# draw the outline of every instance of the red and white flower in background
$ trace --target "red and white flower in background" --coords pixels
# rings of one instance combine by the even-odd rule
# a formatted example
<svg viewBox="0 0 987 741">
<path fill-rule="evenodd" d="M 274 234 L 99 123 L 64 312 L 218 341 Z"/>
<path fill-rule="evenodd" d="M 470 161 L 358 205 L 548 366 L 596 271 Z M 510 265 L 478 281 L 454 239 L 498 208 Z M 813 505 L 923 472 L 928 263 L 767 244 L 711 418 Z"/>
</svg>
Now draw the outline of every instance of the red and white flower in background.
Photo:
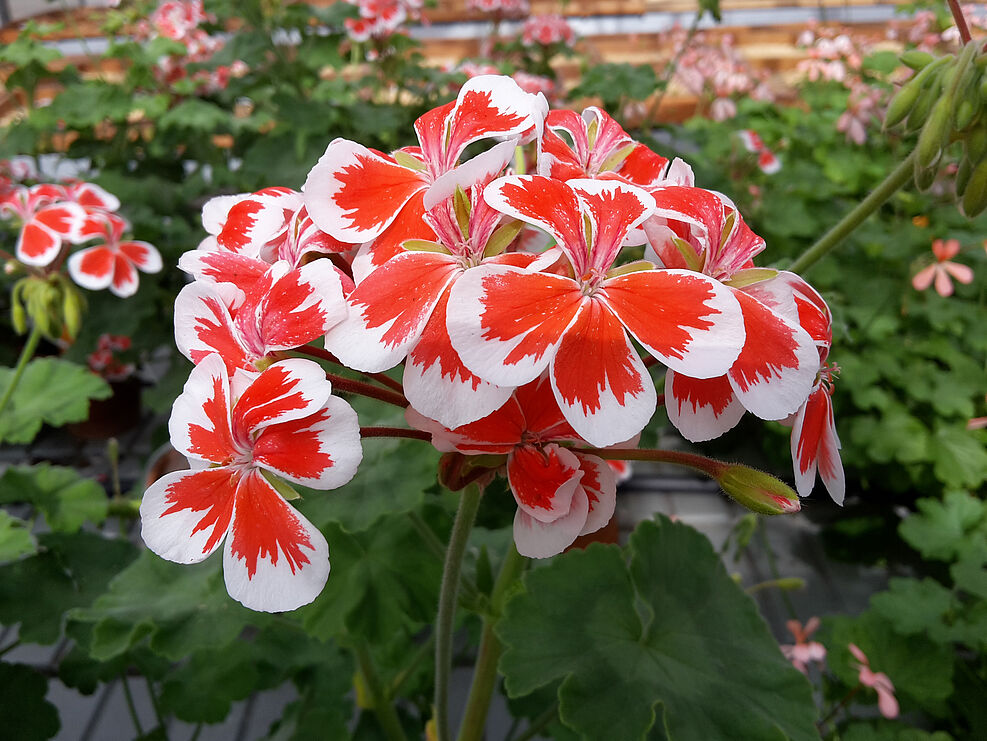
<svg viewBox="0 0 987 741">
<path fill-rule="evenodd" d="M 701 377 L 719 376 L 732 365 L 744 343 L 744 330 L 737 301 L 725 286 L 703 275 L 681 270 L 656 270 L 651 262 L 613 268 L 625 236 L 653 213 L 654 201 L 645 191 L 617 180 L 571 180 L 567 183 L 541 176 L 511 176 L 492 182 L 485 191 L 486 201 L 503 213 L 548 231 L 569 263 L 567 274 L 544 273 L 505 265 L 482 265 L 465 273 L 451 290 L 447 319 L 451 342 L 466 367 L 482 379 L 501 386 L 519 386 L 533 381 L 547 369 L 555 395 L 566 420 L 583 439 L 600 447 L 629 439 L 640 432 L 654 413 L 657 397 L 653 382 L 630 340 L 633 335 L 649 353 L 668 366 Z"/>
<path fill-rule="evenodd" d="M 650 245 L 646 254 L 668 267 L 695 270 L 723 282 L 723 288 L 737 299 L 742 313 L 746 339 L 738 357 L 725 373 L 699 378 L 672 368 L 665 376 L 666 407 L 671 421 L 686 438 L 694 442 L 710 440 L 733 428 L 747 410 L 764 419 L 781 420 L 795 412 L 809 395 L 818 367 L 818 355 L 811 335 L 801 327 L 790 280 L 801 280 L 792 274 L 754 268 L 753 257 L 764 249 L 764 241 L 750 230 L 731 201 L 721 194 L 696 188 L 674 186 L 655 189 L 656 216 L 644 224 Z"/>
<path fill-rule="evenodd" d="M 15 249 L 17 259 L 28 266 L 45 267 L 55 260 L 65 243 L 80 241 L 80 233 L 88 215 L 86 210 L 77 203 L 66 200 L 65 190 L 58 185 L 41 184 L 28 187 L 19 185 L 0 198 L 0 217 L 16 217 L 22 222 Z"/>
<path fill-rule="evenodd" d="M 271 482 L 274 477 L 320 489 L 336 488 L 351 480 L 362 458 L 358 418 L 348 403 L 331 395 L 331 385 L 317 363 L 296 359 L 279 361 L 260 374 L 240 373 L 231 378 L 221 357 L 212 354 L 196 366 L 173 408 L 169 426 L 172 444 L 191 461 L 194 469 L 167 474 L 146 490 L 141 505 L 142 537 L 150 549 L 163 558 L 180 563 L 198 563 L 214 552 L 225 539 L 223 562 L 225 580 L 229 595 L 251 609 L 270 612 L 289 611 L 310 602 L 321 592 L 329 573 L 328 547 L 323 534 L 288 504 Z"/>
<path fill-rule="evenodd" d="M 868 127 L 881 121 L 880 105 L 883 95 L 883 91 L 861 82 L 852 84 L 846 110 L 840 116 L 836 124 L 837 130 L 843 132 L 847 140 L 862 146 L 866 141 Z"/>
<path fill-rule="evenodd" d="M 132 343 L 130 337 L 123 335 L 113 335 L 103 333 L 98 340 L 97 349 L 87 356 L 87 364 L 90 370 L 108 381 L 121 381 L 131 376 L 135 371 L 135 364 L 128 362 L 124 362 L 115 356 L 115 352 L 125 352 L 130 350 Z"/>
<path fill-rule="evenodd" d="M 68 271 L 73 280 L 79 285 L 90 290 L 101 290 L 107 288 L 118 297 L 128 297 L 136 293 L 139 284 L 138 271 L 151 274 L 159 272 L 162 267 L 161 257 L 155 246 L 143 241 L 123 240 L 123 234 L 129 227 L 128 222 L 115 214 L 95 210 L 86 220 L 78 235 L 78 242 L 87 241 L 94 238 L 102 240 L 99 244 L 85 248 L 71 255 L 68 260 Z"/>
<path fill-rule="evenodd" d="M 874 689 L 878 696 L 878 707 L 880 712 L 885 718 L 893 719 L 899 715 L 899 705 L 895 695 L 895 688 L 889 677 L 882 672 L 875 672 L 870 668 L 868 657 L 859 647 L 851 643 L 847 647 L 856 660 L 855 668 L 858 672 L 859 682 L 863 685 Z"/>
<path fill-rule="evenodd" d="M 522 17 L 528 14 L 530 10 L 530 6 L 528 0 L 467 0 L 466 5 L 468 9 L 475 10 L 486 13 L 497 14 L 501 17 L 505 18 L 516 17 Z"/>
<path fill-rule="evenodd" d="M 398 31 L 401 25 L 410 18 L 417 18 L 422 3 L 403 0 L 346 0 L 359 8 L 360 19 L 347 18 L 344 22 L 348 35 L 353 41 L 363 42 L 373 38 L 386 38 Z"/>
<path fill-rule="evenodd" d="M 517 389 L 501 408 L 482 419 L 454 429 L 446 428 L 411 409 L 405 413 L 412 427 L 432 433 L 432 443 L 439 451 L 478 455 L 507 455 L 506 471 L 509 484 L 518 505 L 513 528 L 519 554 L 535 558 L 546 558 L 560 553 L 579 536 L 596 531 L 606 525 L 614 513 L 617 479 L 615 472 L 604 460 L 565 445 L 583 442 L 567 422 L 555 400 L 548 378 L 544 376 Z"/>
<path fill-rule="evenodd" d="M 786 622 L 786 626 L 795 638 L 795 644 L 780 645 L 782 652 L 795 668 L 804 674 L 808 674 L 808 667 L 811 662 L 824 663 L 826 656 L 826 649 L 821 643 L 809 640 L 810 636 L 820 627 L 820 621 L 818 617 L 812 617 L 803 625 L 797 620 L 790 620 Z"/>
<path fill-rule="evenodd" d="M 746 129 L 738 132 L 738 135 L 745 149 L 749 152 L 757 155 L 758 167 L 766 174 L 773 174 L 781 170 L 781 161 L 771 150 L 767 148 L 760 136 L 754 130 Z"/>
<path fill-rule="evenodd" d="M 845 497 L 845 476 L 839 452 L 841 445 L 836 429 L 832 400 L 833 386 L 839 367 L 827 362 L 832 340 L 832 315 L 823 298 L 801 278 L 787 273 L 796 303 L 800 325 L 810 334 L 818 351 L 818 369 L 812 390 L 805 402 L 793 416 L 782 423 L 792 425 L 791 448 L 797 490 L 800 496 L 807 496 L 813 488 L 817 471 L 832 499 L 838 504 L 842 504 Z"/>
<path fill-rule="evenodd" d="M 555 95 L 557 88 L 555 81 L 549 77 L 542 75 L 533 74 L 523 70 L 517 70 L 511 76 L 521 89 L 530 94 L 542 94 L 550 98 Z"/>
<path fill-rule="evenodd" d="M 175 336 L 178 349 L 195 364 L 214 353 L 219 353 L 231 374 L 237 369 L 252 370 L 271 353 L 299 347 L 321 336 L 346 317 L 347 310 L 337 269 L 328 260 L 320 259 L 293 270 L 287 261 L 276 262 L 250 284 L 249 292 L 245 292 L 232 283 L 217 283 L 201 280 L 185 285 L 175 300 Z"/>
<path fill-rule="evenodd" d="M 968 284 L 972 282 L 974 275 L 973 270 L 968 266 L 951 260 L 960 252 L 960 242 L 955 239 L 935 239 L 931 246 L 935 261 L 918 272 L 912 279 L 912 284 L 915 289 L 921 291 L 926 290 L 934 284 L 936 291 L 940 296 L 945 297 L 952 295 L 954 290 L 952 278 L 963 284 Z"/>
<path fill-rule="evenodd" d="M 66 199 L 78 203 L 90 212 L 100 211 L 117 212 L 121 206 L 118 197 L 98 185 L 73 179 L 62 183 Z"/>
<path fill-rule="evenodd" d="M 575 42 L 575 33 L 572 27 L 563 16 L 556 14 L 547 14 L 543 15 L 535 15 L 528 18 L 522 26 L 522 43 L 527 46 L 538 45 L 547 46 L 557 43 L 563 43 L 570 46 Z"/>
<path fill-rule="evenodd" d="M 305 205 L 316 225 L 343 242 L 366 243 L 354 260 L 354 276 L 357 281 L 401 251 L 401 244 L 410 239 L 435 240 L 434 231 L 424 222 L 424 193 L 436 179 L 456 167 L 465 148 L 471 143 L 486 139 L 517 139 L 535 133 L 540 133 L 547 107 L 544 97 L 527 94 L 511 79 L 503 76 L 481 76 L 469 80 L 461 89 L 456 100 L 424 114 L 414 123 L 420 146 L 405 148 L 389 156 L 348 140 L 335 139 L 309 174 L 303 189 Z"/>
</svg>

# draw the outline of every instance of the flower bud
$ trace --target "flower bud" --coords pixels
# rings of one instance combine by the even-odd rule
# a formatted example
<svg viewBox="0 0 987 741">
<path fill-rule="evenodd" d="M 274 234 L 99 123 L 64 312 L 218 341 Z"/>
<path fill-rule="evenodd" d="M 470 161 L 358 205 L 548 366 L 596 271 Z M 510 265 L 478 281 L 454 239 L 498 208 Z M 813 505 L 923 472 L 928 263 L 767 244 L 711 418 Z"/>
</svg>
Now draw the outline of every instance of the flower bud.
<svg viewBox="0 0 987 741">
<path fill-rule="evenodd" d="M 973 165 L 968 157 L 964 157 L 960 161 L 956 175 L 956 193 L 957 197 L 962 197 L 969 182 L 973 169 Z"/>
<path fill-rule="evenodd" d="M 771 515 L 792 513 L 800 511 L 800 503 L 796 492 L 774 476 L 741 464 L 732 464 L 724 466 L 716 477 L 717 482 L 732 499 L 754 512 Z"/>
<path fill-rule="evenodd" d="M 963 212 L 969 219 L 982 212 L 987 205 L 987 160 L 983 160 L 973 169 L 964 193 L 962 203 Z"/>
<path fill-rule="evenodd" d="M 931 54 L 917 50 L 905 51 L 901 56 L 902 63 L 914 70 L 918 71 L 922 69 L 932 62 L 936 58 Z"/>
<path fill-rule="evenodd" d="M 952 97 L 946 96 L 936 101 L 919 137 L 916 150 L 916 157 L 917 166 L 924 169 L 934 166 L 940 159 L 944 146 L 947 144 L 951 130 L 952 106 Z"/>
</svg>

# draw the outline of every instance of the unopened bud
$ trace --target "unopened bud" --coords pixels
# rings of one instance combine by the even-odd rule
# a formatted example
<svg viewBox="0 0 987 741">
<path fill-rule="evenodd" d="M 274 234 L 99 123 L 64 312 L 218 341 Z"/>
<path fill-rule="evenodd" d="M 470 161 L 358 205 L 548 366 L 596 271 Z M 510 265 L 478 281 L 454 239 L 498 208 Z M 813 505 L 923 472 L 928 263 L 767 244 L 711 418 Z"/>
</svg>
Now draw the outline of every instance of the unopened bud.
<svg viewBox="0 0 987 741">
<path fill-rule="evenodd" d="M 938 171 L 938 167 L 922 167 L 916 158 L 914 170 L 914 180 L 917 188 L 922 192 L 927 192 L 934 182 Z"/>
<path fill-rule="evenodd" d="M 987 205 L 987 160 L 983 160 L 974 168 L 964 193 L 962 203 L 963 212 L 969 219 L 981 213 Z"/>
<path fill-rule="evenodd" d="M 979 112 L 979 105 L 969 98 L 963 98 L 957 105 L 955 121 L 956 130 L 965 130 L 972 125 L 975 121 Z"/>
<path fill-rule="evenodd" d="M 967 155 L 973 164 L 977 164 L 987 156 L 987 127 L 979 127 L 975 129 L 966 137 L 965 144 Z"/>
<path fill-rule="evenodd" d="M 78 290 L 73 285 L 64 285 L 63 290 L 62 311 L 65 330 L 72 340 L 76 337 L 81 327 L 82 319 L 82 313 L 84 306 L 84 300 Z"/>
<path fill-rule="evenodd" d="M 894 96 L 890 102 L 886 111 L 884 124 L 885 128 L 892 128 L 905 119 L 913 108 L 921 92 L 921 86 L 913 80 L 903 86 Z"/>
<path fill-rule="evenodd" d="M 939 99 L 933 107 L 929 117 L 924 126 L 919 137 L 916 150 L 916 157 L 917 167 L 926 168 L 932 167 L 938 162 L 944 147 L 948 142 L 951 129 L 952 99 L 947 96 Z"/>
<path fill-rule="evenodd" d="M 764 472 L 741 464 L 725 465 L 716 478 L 718 485 L 735 501 L 754 512 L 771 515 L 795 513 L 801 509 L 797 493 L 779 479 Z"/>
<path fill-rule="evenodd" d="M 956 187 L 956 196 L 962 197 L 968 185 L 973 169 L 973 165 L 968 157 L 963 157 L 958 166 L 955 183 Z"/>
<path fill-rule="evenodd" d="M 918 71 L 922 69 L 932 62 L 935 58 L 932 54 L 917 50 L 905 51 L 901 56 L 902 63 L 914 70 Z"/>
<path fill-rule="evenodd" d="M 14 300 L 11 307 L 11 321 L 14 329 L 17 334 L 24 334 L 27 330 L 27 316 L 24 308 L 19 300 Z"/>
</svg>

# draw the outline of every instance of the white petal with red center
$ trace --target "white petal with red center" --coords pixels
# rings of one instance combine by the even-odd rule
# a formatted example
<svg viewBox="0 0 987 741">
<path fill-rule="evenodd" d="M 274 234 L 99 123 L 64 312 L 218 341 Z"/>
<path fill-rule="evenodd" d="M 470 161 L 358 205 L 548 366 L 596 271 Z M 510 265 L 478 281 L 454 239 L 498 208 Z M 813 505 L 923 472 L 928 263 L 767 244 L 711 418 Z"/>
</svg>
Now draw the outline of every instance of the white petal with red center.
<svg viewBox="0 0 987 741">
<path fill-rule="evenodd" d="M 202 221 L 204 229 L 211 235 L 218 235 L 222 229 L 224 223 L 230 210 L 238 202 L 251 194 L 242 192 L 242 194 L 216 196 L 207 201 L 204 205 L 202 211 Z"/>
<path fill-rule="evenodd" d="M 451 429 L 483 418 L 502 406 L 510 398 L 513 388 L 493 385 L 482 380 L 465 367 L 450 342 L 446 325 L 447 291 L 440 300 L 419 339 L 407 356 L 403 378 L 404 392 L 411 405 L 421 413 Z"/>
<path fill-rule="evenodd" d="M 708 379 L 695 379 L 668 370 L 665 377 L 666 410 L 670 421 L 685 438 L 692 442 L 701 442 L 717 438 L 735 426 L 743 416 L 745 409 L 737 398 L 729 381 L 725 375 Z"/>
<path fill-rule="evenodd" d="M 820 383 L 813 391 L 806 402 L 796 415 L 791 436 L 791 446 L 797 490 L 800 496 L 807 496 L 813 488 L 817 466 L 825 475 L 824 481 L 832 497 L 838 504 L 842 504 L 845 491 L 844 475 L 839 455 L 840 444 L 836 434 L 831 399 L 826 389 Z"/>
<path fill-rule="evenodd" d="M 69 192 L 71 198 L 85 208 L 97 208 L 109 211 L 118 211 L 121 203 L 117 197 L 96 184 L 83 182 L 72 187 Z"/>
<path fill-rule="evenodd" d="M 160 254 L 156 248 L 149 243 L 141 241 L 127 241 L 119 244 L 119 250 L 142 272 L 150 274 L 159 272 L 162 268 L 162 260 Z"/>
<path fill-rule="evenodd" d="M 512 78 L 500 75 L 481 75 L 468 80 L 460 90 L 454 107 L 450 114 L 446 152 L 446 161 L 450 164 L 454 163 L 467 145 L 482 138 L 495 137 L 505 138 L 519 136 L 533 126 L 541 127 L 544 113 L 538 96 L 524 92 Z"/>
<path fill-rule="evenodd" d="M 590 505 L 584 491 L 580 490 L 573 498 L 568 512 L 563 516 L 549 523 L 539 521 L 519 508 L 516 513 L 513 528 L 514 540 L 519 553 L 530 558 L 547 558 L 559 554 L 572 543 L 584 528 Z"/>
<path fill-rule="evenodd" d="M 114 268 L 112 280 L 109 287 L 112 293 L 122 298 L 126 298 L 135 294 L 138 288 L 139 282 L 138 273 L 132 262 L 126 257 L 117 251 L 114 256 Z"/>
<path fill-rule="evenodd" d="M 411 407 L 406 409 L 405 418 L 412 428 L 431 433 L 433 446 L 441 452 L 460 452 L 474 455 L 490 453 L 508 455 L 520 441 L 524 427 L 524 420 L 516 403 L 510 400 L 499 409 L 482 419 L 455 429 L 450 429 L 431 419 L 424 416 Z"/>
<path fill-rule="evenodd" d="M 465 366 L 482 379 L 500 386 L 520 386 L 537 378 L 550 362 L 566 330 L 575 319 L 583 298 L 578 283 L 568 277 L 532 272 L 510 266 L 484 264 L 466 271 L 452 286 L 447 313 L 447 327 L 451 342 Z"/>
<path fill-rule="evenodd" d="M 214 283 L 231 283 L 245 293 L 250 293 L 257 282 L 271 266 L 267 263 L 248 256 L 226 251 L 208 251 L 201 248 L 183 253 L 178 262 L 178 267 L 198 279 Z"/>
<path fill-rule="evenodd" d="M 580 266 L 585 260 L 586 246 L 584 225 L 578 196 L 566 183 L 542 176 L 508 176 L 491 182 L 484 190 L 484 198 L 493 208 L 512 217 L 541 228 L 553 236 L 575 265 Z"/>
<path fill-rule="evenodd" d="M 222 248 L 254 257 L 259 257 L 262 250 L 268 243 L 284 236 L 292 214 L 302 206 L 301 194 L 286 188 L 273 187 L 239 198 L 232 205 L 223 219 L 222 227 L 216 236 L 217 242 Z"/>
<path fill-rule="evenodd" d="M 113 279 L 115 260 L 114 252 L 103 245 L 84 249 L 71 255 L 68 260 L 68 271 L 74 282 L 80 286 L 92 290 L 99 290 L 107 288 Z"/>
<path fill-rule="evenodd" d="M 631 273 L 608 279 L 603 283 L 610 306 L 623 324 L 646 349 L 669 368 L 695 378 L 709 378 L 722 375 L 732 366 L 745 342 L 745 330 L 740 306 L 731 289 L 712 279 L 694 272 L 679 270 L 651 270 Z"/>
<path fill-rule="evenodd" d="M 233 523 L 226 541 L 223 559 L 225 581 L 229 595 L 250 609 L 267 612 L 280 612 L 292 610 L 312 602 L 324 588 L 330 570 L 327 543 L 322 533 L 290 506 L 256 470 L 242 476 L 236 495 Z"/>
<path fill-rule="evenodd" d="M 348 312 L 337 270 L 329 259 L 318 259 L 296 269 L 289 269 L 287 261 L 280 261 L 268 272 L 269 287 L 260 281 L 255 290 L 264 294 L 256 310 L 256 314 L 252 319 L 259 334 L 258 340 L 266 353 L 278 350 L 286 350 L 302 346 L 321 336 L 345 318 Z M 238 327 L 242 316 L 246 318 L 248 307 L 245 303 L 236 320 Z"/>
<path fill-rule="evenodd" d="M 233 431 L 247 440 L 267 426 L 305 418 L 313 414 L 323 407 L 331 392 L 331 385 L 320 365 L 310 360 L 294 358 L 277 362 L 267 368 L 246 387 L 237 399 L 232 411 Z"/>
<path fill-rule="evenodd" d="M 654 200 L 646 191 L 619 181 L 609 180 L 590 180 L 570 180 L 567 185 L 575 191 L 583 207 L 589 214 L 593 222 L 593 238 L 591 264 L 602 270 L 609 269 L 629 231 L 644 221 L 654 209 Z"/>
<path fill-rule="evenodd" d="M 531 445 L 518 445 L 508 457 L 507 466 L 508 481 L 520 509 L 541 522 L 553 522 L 569 512 L 573 496 L 583 475 L 579 460 L 573 452 L 553 443 L 542 447 Z"/>
<path fill-rule="evenodd" d="M 16 246 L 16 253 L 17 259 L 27 265 L 41 267 L 50 264 L 58 254 L 62 246 L 62 240 L 60 236 L 45 226 L 31 220 L 23 226 L 19 234 Z"/>
<path fill-rule="evenodd" d="M 42 208 L 34 214 L 33 222 L 44 226 L 67 241 L 78 241 L 82 227 L 88 215 L 85 209 L 75 203 L 67 202 L 59 202 Z"/>
<path fill-rule="evenodd" d="M 237 470 L 223 467 L 191 471 L 187 470 L 170 473 L 155 481 L 144 493 L 140 507 L 142 538 L 150 550 L 166 560 L 185 564 L 201 562 L 217 549 L 225 536 L 231 523 L 237 484 L 240 474 Z"/>
<path fill-rule="evenodd" d="M 404 167 L 374 151 L 354 142 L 342 139 L 337 139 L 330 143 L 326 151 L 309 174 L 303 189 L 304 201 L 310 216 L 319 228 L 344 242 L 361 243 L 378 237 L 394 219 L 414 194 L 425 189 L 427 182 L 422 173 Z"/>
<path fill-rule="evenodd" d="M 230 417 L 230 393 L 229 378 L 223 360 L 216 354 L 208 355 L 192 370 L 183 390 L 174 403 L 168 426 L 172 445 L 179 452 L 189 458 L 221 465 L 229 464 L 238 453 L 238 447 L 233 438 Z"/>
<path fill-rule="evenodd" d="M 219 286 L 198 281 L 184 286 L 175 299 L 175 335 L 177 348 L 194 363 L 198 363 L 210 353 L 218 353 L 223 359 L 231 374 L 236 368 L 251 368 L 256 357 L 246 351 L 239 337 Z"/>
<path fill-rule="evenodd" d="M 819 366 L 818 352 L 812 339 L 801 327 L 784 319 L 743 291 L 734 292 L 743 312 L 746 340 L 738 358 L 727 374 L 731 385 L 743 406 L 762 419 L 779 420 L 796 411 L 804 402 L 812 388 Z"/>
<path fill-rule="evenodd" d="M 323 407 L 307 417 L 266 426 L 253 443 L 253 461 L 257 465 L 270 470 L 291 481 L 318 489 L 334 489 L 347 483 L 353 478 L 362 459 L 362 450 L 359 423 L 356 413 L 346 401 L 330 395 Z"/>
<path fill-rule="evenodd" d="M 592 445 L 601 447 L 626 440 L 640 432 L 654 413 L 657 397 L 653 382 L 621 324 L 601 299 L 586 299 L 578 316 L 568 328 L 551 364 L 550 376 L 556 399 L 567 421 L 580 436 Z"/>
<path fill-rule="evenodd" d="M 490 149 L 477 155 L 454 169 L 438 177 L 424 193 L 423 206 L 427 212 L 454 195 L 457 187 L 467 190 L 479 182 L 486 182 L 493 179 L 498 174 L 510 163 L 514 156 L 516 148 L 515 142 L 512 140 L 499 143 Z"/>
<path fill-rule="evenodd" d="M 437 236 L 432 228 L 424 219 L 425 212 L 423 204 L 424 190 L 414 193 L 405 206 L 379 237 L 361 246 L 352 262 L 353 276 L 357 285 L 374 270 L 396 256 L 404 253 L 403 242 L 410 240 L 419 240 L 435 241 Z"/>
<path fill-rule="evenodd" d="M 368 372 L 379 372 L 392 367 L 401 361 L 420 336 L 436 305 L 449 285 L 460 272 L 459 264 L 450 256 L 437 253 L 407 252 L 392 259 L 365 278 L 348 297 L 349 314 L 346 319 L 332 328 L 326 336 L 325 347 L 349 367 Z"/>
<path fill-rule="evenodd" d="M 617 474 L 608 462 L 591 455 L 581 454 L 576 451 L 583 474 L 580 485 L 588 500 L 589 509 L 584 526 L 579 534 L 583 535 L 597 531 L 606 525 L 612 518 L 615 510 L 616 498 Z"/>
<path fill-rule="evenodd" d="M 577 155 L 564 139 L 548 126 L 539 142 L 538 165 L 538 174 L 564 181 L 575 178 L 581 178 L 586 176 L 585 169 Z M 549 114 L 549 118 L 558 111 L 553 111 Z"/>
</svg>

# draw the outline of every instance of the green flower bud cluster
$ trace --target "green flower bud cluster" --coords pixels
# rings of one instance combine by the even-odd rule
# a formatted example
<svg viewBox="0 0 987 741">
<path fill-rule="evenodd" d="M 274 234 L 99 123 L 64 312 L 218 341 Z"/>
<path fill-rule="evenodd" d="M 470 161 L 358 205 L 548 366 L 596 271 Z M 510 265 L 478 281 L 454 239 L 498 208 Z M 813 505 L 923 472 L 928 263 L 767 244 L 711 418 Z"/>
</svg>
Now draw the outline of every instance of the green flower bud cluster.
<svg viewBox="0 0 987 741">
<path fill-rule="evenodd" d="M 983 40 L 967 43 L 958 56 L 952 55 L 937 58 L 925 52 L 913 50 L 902 54 L 902 62 L 917 73 L 901 88 L 890 102 L 885 119 L 885 128 L 903 125 L 906 133 L 918 133 L 915 155 L 915 183 L 920 190 L 927 190 L 933 182 L 946 149 L 955 141 L 961 141 L 963 148 L 956 179 L 957 196 L 961 199 L 963 212 L 968 216 L 975 216 L 987 207 L 987 77 L 987 54 L 982 53 Z"/>
<path fill-rule="evenodd" d="M 54 340 L 64 337 L 75 339 L 81 326 L 83 312 L 85 308 L 85 301 L 79 289 L 63 274 L 56 273 L 46 277 L 32 275 L 21 279 L 14 285 L 11 300 L 11 317 L 14 330 L 23 335 L 28 329 L 28 320 L 36 326 L 44 337 Z"/>
</svg>

